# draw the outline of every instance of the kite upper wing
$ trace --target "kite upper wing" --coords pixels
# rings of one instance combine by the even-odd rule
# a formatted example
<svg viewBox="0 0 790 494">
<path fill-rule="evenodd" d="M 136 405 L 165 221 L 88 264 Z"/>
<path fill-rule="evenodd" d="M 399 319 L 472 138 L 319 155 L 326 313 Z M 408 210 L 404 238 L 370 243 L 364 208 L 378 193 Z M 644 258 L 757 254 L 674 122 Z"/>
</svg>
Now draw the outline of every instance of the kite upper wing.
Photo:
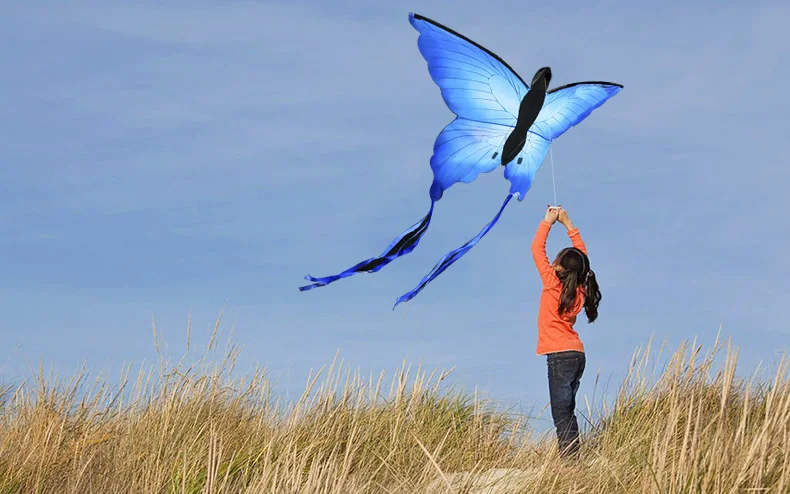
<svg viewBox="0 0 790 494">
<path fill-rule="evenodd" d="M 570 128 L 585 119 L 590 113 L 619 92 L 624 87 L 619 84 L 607 82 L 580 82 L 556 88 L 548 91 L 543 107 L 530 130 L 550 141 L 557 138 Z"/>
<path fill-rule="evenodd" d="M 443 98 L 449 108 L 459 117 L 480 122 L 497 124 L 511 127 L 515 126 L 521 101 L 529 89 L 527 84 L 498 56 L 462 35 L 432 20 L 410 12 L 409 21 L 420 34 L 418 41 L 418 48 L 428 64 L 429 73 L 436 84 L 440 87 Z"/>
<path fill-rule="evenodd" d="M 440 87 L 443 98 L 449 108 L 457 115 L 456 119 L 444 128 L 435 141 L 431 165 L 435 177 L 431 189 L 431 198 L 435 201 L 440 199 L 444 191 L 457 182 L 470 183 L 480 174 L 492 171 L 499 165 L 504 143 L 517 122 L 520 104 L 529 89 L 528 85 L 498 56 L 462 35 L 432 20 L 410 12 L 409 18 L 411 25 L 419 32 L 418 47 L 428 65 L 429 73 L 436 84 Z M 525 149 L 512 163 L 521 163 L 528 158 L 529 149 Z"/>
</svg>

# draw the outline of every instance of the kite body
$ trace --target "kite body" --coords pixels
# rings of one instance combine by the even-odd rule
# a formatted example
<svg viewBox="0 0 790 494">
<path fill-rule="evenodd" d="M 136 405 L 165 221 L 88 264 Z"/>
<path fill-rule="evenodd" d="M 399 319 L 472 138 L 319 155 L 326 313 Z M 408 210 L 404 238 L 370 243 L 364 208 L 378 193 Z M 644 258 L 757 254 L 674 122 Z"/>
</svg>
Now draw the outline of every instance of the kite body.
<svg viewBox="0 0 790 494">
<path fill-rule="evenodd" d="M 428 228 L 435 204 L 451 186 L 458 182 L 471 183 L 482 173 L 489 173 L 500 166 L 504 166 L 504 177 L 511 183 L 508 195 L 494 219 L 475 237 L 461 247 L 445 255 L 415 289 L 398 298 L 395 305 L 412 298 L 437 276 L 474 246 L 496 223 L 505 207 L 514 195 L 521 202 L 527 193 L 552 141 L 583 120 L 594 110 L 622 89 L 622 85 L 606 82 L 582 82 L 547 90 L 553 73 L 549 67 L 540 68 L 532 78 L 531 87 L 503 60 L 492 52 L 462 35 L 426 17 L 411 13 L 408 20 L 419 33 L 418 48 L 427 63 L 430 76 L 440 89 L 443 100 L 456 116 L 437 136 L 430 162 L 433 173 L 433 181 L 430 188 L 431 207 L 427 215 L 395 239 L 380 256 L 366 260 L 337 275 L 321 278 L 305 277 L 314 284 L 299 288 L 304 291 L 362 272 L 376 272 L 395 259 L 412 251 Z"/>
<path fill-rule="evenodd" d="M 515 127 L 511 132 L 506 141 L 503 150 L 501 163 L 504 166 L 514 159 L 523 148 L 525 142 L 528 136 L 528 132 L 541 110 L 545 100 L 545 96 L 551 76 L 551 69 L 547 66 L 538 71 L 533 79 L 532 87 L 523 98 L 520 104 L 518 118 Z"/>
</svg>

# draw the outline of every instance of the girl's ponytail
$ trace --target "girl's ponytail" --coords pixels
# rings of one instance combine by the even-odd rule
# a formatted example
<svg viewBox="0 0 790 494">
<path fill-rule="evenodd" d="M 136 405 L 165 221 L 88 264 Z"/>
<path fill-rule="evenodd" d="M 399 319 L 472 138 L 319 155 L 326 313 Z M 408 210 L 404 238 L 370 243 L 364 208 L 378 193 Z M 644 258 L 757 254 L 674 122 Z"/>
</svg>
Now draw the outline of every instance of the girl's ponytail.
<svg viewBox="0 0 790 494">
<path fill-rule="evenodd" d="M 585 288 L 586 295 L 584 307 L 589 323 L 592 323 L 598 316 L 598 306 L 602 298 L 602 296 L 594 272 L 589 268 L 586 275 Z"/>
<path fill-rule="evenodd" d="M 590 268 L 589 260 L 586 254 L 577 248 L 570 247 L 561 250 L 555 261 L 563 268 L 556 273 L 562 285 L 559 308 L 559 314 L 563 315 L 569 311 L 575 306 L 578 288 L 583 288 L 585 294 L 584 309 L 590 324 L 598 318 L 598 306 L 602 297 L 594 272 Z"/>
</svg>

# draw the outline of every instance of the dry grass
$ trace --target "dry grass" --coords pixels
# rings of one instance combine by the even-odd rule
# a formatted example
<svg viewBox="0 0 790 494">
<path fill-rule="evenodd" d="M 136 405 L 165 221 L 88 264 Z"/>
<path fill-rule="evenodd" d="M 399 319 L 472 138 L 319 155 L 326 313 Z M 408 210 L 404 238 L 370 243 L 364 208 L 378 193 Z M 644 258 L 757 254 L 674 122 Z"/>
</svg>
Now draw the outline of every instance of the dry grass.
<svg viewBox="0 0 790 494">
<path fill-rule="evenodd" d="M 233 364 L 239 352 L 231 346 L 221 364 L 211 366 L 208 352 L 193 365 L 163 363 L 132 378 L 125 374 L 117 386 L 100 379 L 88 386 L 82 373 L 68 382 L 40 373 L 28 384 L 0 389 L 0 493 L 380 493 L 470 492 L 472 476 L 462 477 L 457 472 L 482 472 L 494 469 L 520 469 L 517 482 L 500 482 L 499 492 L 657 493 L 704 492 L 790 492 L 790 383 L 785 359 L 771 383 L 735 377 L 736 354 L 730 347 L 718 344 L 704 355 L 694 344 L 680 346 L 657 374 L 647 368 L 654 359 L 649 346 L 635 353 L 631 370 L 613 403 L 587 410 L 598 417 L 587 427 L 582 455 L 576 462 L 558 459 L 552 435 L 535 436 L 524 420 L 496 410 L 492 405 L 441 386 L 446 374 L 401 369 L 386 386 L 382 376 L 364 378 L 337 363 L 310 379 L 302 398 L 286 406 L 274 401 L 271 382 L 262 371 L 246 377 L 234 377 Z M 724 351 L 723 363 L 716 365 L 716 357 Z"/>
</svg>

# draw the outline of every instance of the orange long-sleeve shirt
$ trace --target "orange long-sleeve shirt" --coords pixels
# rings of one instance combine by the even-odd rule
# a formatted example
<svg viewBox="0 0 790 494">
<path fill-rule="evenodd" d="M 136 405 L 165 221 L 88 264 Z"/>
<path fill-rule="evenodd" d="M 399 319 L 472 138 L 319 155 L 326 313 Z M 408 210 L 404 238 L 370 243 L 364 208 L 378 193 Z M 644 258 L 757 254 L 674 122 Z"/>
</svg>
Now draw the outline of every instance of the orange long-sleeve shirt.
<svg viewBox="0 0 790 494">
<path fill-rule="evenodd" d="M 531 246 L 532 254 L 543 284 L 540 300 L 538 315 L 538 331 L 537 354 L 542 355 L 556 352 L 574 350 L 584 352 L 584 347 L 577 333 L 573 328 L 576 321 L 576 317 L 583 307 L 584 303 L 584 291 L 580 286 L 574 307 L 564 316 L 559 316 L 559 306 L 562 287 L 559 279 L 546 254 L 546 241 L 552 225 L 545 221 L 541 221 Z M 578 228 L 567 231 L 573 246 L 587 254 L 586 246 L 582 240 Z"/>
</svg>

